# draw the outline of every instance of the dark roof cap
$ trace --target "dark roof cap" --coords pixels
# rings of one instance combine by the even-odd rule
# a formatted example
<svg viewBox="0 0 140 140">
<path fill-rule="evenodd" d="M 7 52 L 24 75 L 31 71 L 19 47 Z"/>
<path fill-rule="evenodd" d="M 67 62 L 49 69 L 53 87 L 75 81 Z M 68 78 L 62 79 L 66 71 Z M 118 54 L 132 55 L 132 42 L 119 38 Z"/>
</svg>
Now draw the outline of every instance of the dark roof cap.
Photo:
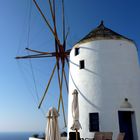
<svg viewBox="0 0 140 140">
<path fill-rule="evenodd" d="M 108 28 L 107 29 L 104 25 L 104 23 L 105 22 L 101 21 L 100 25 L 96 28 L 93 30 L 82 39 L 77 43 L 82 43 L 87 42 L 91 40 L 96 40 L 111 39 L 123 39 L 128 40 L 133 42 L 133 40 L 129 39 L 128 38 L 117 33 Z"/>
</svg>

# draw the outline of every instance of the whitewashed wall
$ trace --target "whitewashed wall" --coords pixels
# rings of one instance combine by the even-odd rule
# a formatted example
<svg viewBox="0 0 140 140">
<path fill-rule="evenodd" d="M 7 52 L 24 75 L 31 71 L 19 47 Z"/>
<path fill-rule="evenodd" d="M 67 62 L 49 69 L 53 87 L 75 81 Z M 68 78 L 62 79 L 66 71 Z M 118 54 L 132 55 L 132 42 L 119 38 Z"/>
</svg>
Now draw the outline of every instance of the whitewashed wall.
<svg viewBox="0 0 140 140">
<path fill-rule="evenodd" d="M 99 112 L 100 131 L 109 131 L 113 132 L 113 137 L 116 138 L 116 136 L 119 132 L 118 111 L 122 102 L 123 102 L 124 98 L 128 98 L 129 101 L 132 105 L 136 115 L 137 131 L 140 132 L 140 102 L 139 104 L 140 96 L 140 70 L 137 51 L 134 43 L 126 40 L 97 40 L 86 43 L 80 44 L 73 48 L 70 54 L 70 61 L 69 84 L 69 92 L 68 115 L 68 132 L 73 130 L 70 129 L 72 122 L 72 118 L 71 109 L 72 97 L 73 99 L 72 93 L 74 89 L 77 89 L 79 93 L 80 123 L 81 121 L 82 129 L 80 132 L 81 137 L 86 138 L 92 138 L 94 135 L 94 133 L 89 132 L 89 113 L 95 112 Z M 84 59 L 85 63 L 85 69 L 79 69 L 79 61 Z M 75 47 L 80 47 L 80 54 L 76 56 L 74 55 Z M 140 140 L 140 133 L 139 138 Z"/>
</svg>

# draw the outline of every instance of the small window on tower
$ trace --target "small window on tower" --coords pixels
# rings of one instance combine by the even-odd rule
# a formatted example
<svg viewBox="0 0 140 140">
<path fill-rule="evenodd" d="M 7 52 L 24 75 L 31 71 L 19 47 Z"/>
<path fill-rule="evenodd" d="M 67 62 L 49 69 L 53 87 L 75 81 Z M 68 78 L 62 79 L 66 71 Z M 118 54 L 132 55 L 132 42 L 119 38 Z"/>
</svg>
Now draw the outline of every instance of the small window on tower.
<svg viewBox="0 0 140 140">
<path fill-rule="evenodd" d="M 75 55 L 76 57 L 79 53 L 79 48 L 75 48 Z"/>
<path fill-rule="evenodd" d="M 83 60 L 81 60 L 79 65 L 80 67 L 80 69 L 84 69 L 85 67 L 85 61 Z"/>
<path fill-rule="evenodd" d="M 99 131 L 99 113 L 89 113 L 89 131 L 92 132 Z"/>
</svg>

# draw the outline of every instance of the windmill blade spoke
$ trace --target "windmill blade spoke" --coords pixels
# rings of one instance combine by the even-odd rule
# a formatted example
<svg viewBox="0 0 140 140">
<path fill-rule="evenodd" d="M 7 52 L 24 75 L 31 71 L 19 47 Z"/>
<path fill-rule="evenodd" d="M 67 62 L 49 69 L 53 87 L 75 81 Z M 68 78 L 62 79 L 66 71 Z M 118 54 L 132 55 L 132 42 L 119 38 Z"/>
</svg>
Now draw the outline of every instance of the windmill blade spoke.
<svg viewBox="0 0 140 140">
<path fill-rule="evenodd" d="M 55 14 L 56 16 L 55 9 L 55 0 L 53 0 L 53 8 L 51 2 L 52 1 L 48 0 L 49 2 L 50 7 L 51 11 L 52 18 L 53 20 L 54 28 L 54 32 L 57 38 L 58 38 L 57 30 L 56 23 L 56 18 Z M 55 50 L 58 55 L 58 49 L 60 54 L 63 50 L 62 49 L 62 45 L 57 42 L 56 37 L 55 40 Z M 58 63 L 58 69 L 59 67 L 59 56 L 56 56 L 56 60 Z"/>
<path fill-rule="evenodd" d="M 58 71 L 60 67 L 59 64 L 59 59 L 61 59 L 57 56 L 56 55 L 57 67 Z"/>
<path fill-rule="evenodd" d="M 54 32 L 55 32 L 57 37 L 58 37 L 57 33 L 56 24 L 56 19 L 55 6 L 55 0 L 53 0 L 53 13 L 52 11 L 53 15 L 53 19 L 54 27 Z"/>
<path fill-rule="evenodd" d="M 55 15 L 57 14 L 55 13 L 55 0 L 53 0 L 53 11 L 52 11 L 53 24 L 54 24 L 54 32 L 57 38 L 59 38 L 57 33 L 57 27 L 56 27 L 56 16 Z M 64 52 L 64 48 L 63 48 L 63 45 L 61 45 L 60 43 L 59 44 L 55 37 L 55 49 L 58 54 L 58 49 L 60 54 L 61 53 Z M 50 6 L 52 6 L 51 4 L 51 2 L 50 2 Z M 58 58 L 56 58 L 58 60 Z M 50 0 L 49 0 L 50 1 Z"/>
<path fill-rule="evenodd" d="M 60 56 L 60 53 L 56 52 L 44 52 L 40 51 L 27 48 L 26 49 L 26 50 L 37 53 L 40 53 L 36 55 L 47 55 L 58 56 L 56 55 Z M 67 50 L 65 53 L 65 55 L 69 55 L 70 51 L 71 50 Z M 57 43 L 56 44 L 57 46 Z"/>
<path fill-rule="evenodd" d="M 56 40 L 60 47 L 60 45 L 61 45 L 59 40 L 56 34 L 53 30 L 49 22 L 43 13 L 36 1 L 37 0 L 33 0 L 34 3 L 40 13 L 47 25 L 54 36 Z"/>
<path fill-rule="evenodd" d="M 63 114 L 65 127 L 67 127 L 67 125 L 65 113 L 64 105 L 63 98 L 61 96 L 62 108 Z"/>
<path fill-rule="evenodd" d="M 66 55 L 66 61 L 69 69 L 69 61 L 67 56 Z"/>
<path fill-rule="evenodd" d="M 65 17 L 64 4 L 64 0 L 62 0 L 62 24 L 63 28 L 62 26 L 63 30 L 63 42 L 64 52 L 66 48 L 65 32 Z"/>
<path fill-rule="evenodd" d="M 55 0 L 53 0 L 53 9 L 52 6 L 51 2 L 52 1 L 48 0 L 49 2 L 50 7 L 53 21 L 54 27 L 54 31 L 57 37 L 58 38 L 56 26 L 55 12 Z M 56 38 L 55 40 L 55 49 L 57 56 L 56 54 L 57 67 L 59 70 L 59 61 L 58 50 L 58 46 Z"/>
<path fill-rule="evenodd" d="M 63 73 L 64 77 L 67 90 L 67 94 L 69 90 L 68 89 L 68 82 L 66 76 L 65 70 L 63 68 Z"/>
<path fill-rule="evenodd" d="M 62 86 L 61 82 L 63 81 L 60 81 L 60 78 L 59 69 L 57 69 L 58 77 L 59 86 L 60 92 L 59 100 L 58 107 L 58 113 L 60 110 L 60 103 L 62 96 L 62 91 L 61 84 Z M 63 113 L 64 121 L 65 126 L 66 126 L 66 122 L 64 108 L 64 104 L 62 104 Z M 62 101 L 63 103 L 63 98 Z"/>
<path fill-rule="evenodd" d="M 57 69 L 58 79 L 59 87 L 60 93 L 58 105 L 58 113 L 60 110 L 60 103 L 61 99 L 60 99 L 62 96 L 61 97 L 62 93 L 62 79 L 60 79 L 60 76 L 59 69 Z"/>
<path fill-rule="evenodd" d="M 58 39 L 58 37 L 56 28 L 56 24 L 55 13 L 55 0 L 53 0 L 53 7 L 51 1 L 52 0 L 48 0 L 49 5 L 51 13 L 52 18 L 53 20 L 54 28 L 54 32 L 56 35 Z"/>
<path fill-rule="evenodd" d="M 56 26 L 56 20 L 55 7 L 55 0 L 53 0 L 53 19 L 54 27 L 54 31 L 57 37 L 58 38 Z M 58 47 L 59 47 L 57 43 L 57 40 L 55 38 L 55 50 L 57 54 L 58 52 Z M 59 67 L 59 62 L 58 64 L 58 69 Z M 57 60 L 58 62 L 58 58 L 56 58 Z"/>
<path fill-rule="evenodd" d="M 51 31 L 53 34 L 54 32 L 51 26 L 50 25 L 50 24 L 45 16 L 37 3 L 36 0 L 33 0 L 34 3 L 41 15 L 45 21 L 47 25 Z"/>
<path fill-rule="evenodd" d="M 35 58 L 39 58 L 50 57 L 55 57 L 55 55 L 50 54 L 52 55 L 39 54 L 35 54 L 37 55 L 33 55 L 19 56 L 15 57 L 15 59 L 26 59 L 33 58 L 31 59 Z"/>
<path fill-rule="evenodd" d="M 68 28 L 68 30 L 65 36 L 65 43 L 67 40 L 67 38 L 69 34 L 70 30 L 70 28 Z"/>
<path fill-rule="evenodd" d="M 51 13 L 51 15 L 54 22 L 54 14 L 52 5 L 51 0 L 48 0 L 49 5 Z"/>
<path fill-rule="evenodd" d="M 60 100 L 62 104 L 62 109 L 64 120 L 65 127 L 67 127 L 66 119 L 65 114 L 64 103 L 62 93 L 61 94 Z M 64 67 L 62 67 L 62 78 L 61 82 L 62 80 L 61 85 L 62 83 L 61 88 L 62 88 L 63 82 L 63 75 Z M 61 90 L 62 90 L 62 89 L 61 89 Z"/>
<path fill-rule="evenodd" d="M 32 49 L 28 48 L 25 48 L 26 50 L 37 53 L 44 54 L 51 54 L 53 53 L 39 51 L 37 50 Z"/>
<path fill-rule="evenodd" d="M 66 121 L 65 112 L 64 108 L 64 104 L 62 95 L 62 91 L 63 79 L 63 73 L 62 71 L 61 80 L 60 78 L 59 69 L 58 72 L 58 77 L 59 85 L 60 93 L 58 105 L 58 113 L 60 110 L 60 105 L 62 102 L 62 108 L 64 120 L 65 128 L 67 126 Z"/>
<path fill-rule="evenodd" d="M 49 54 L 48 52 L 40 52 L 40 51 L 33 50 L 32 52 L 36 52 L 40 54 L 35 54 L 35 55 L 17 56 L 17 57 L 15 57 L 16 59 L 28 59 L 28 58 L 60 57 L 61 54 L 60 53 L 56 53 L 56 52 L 50 52 Z M 70 53 L 70 50 L 67 51 L 65 52 L 66 60 L 69 61 L 67 57 L 69 54 Z M 59 59 L 59 58 L 56 58 Z M 57 61 L 58 62 L 58 60 Z M 28 49 L 29 50 L 29 49 Z M 39 52 L 40 52 L 40 53 Z"/>
<path fill-rule="evenodd" d="M 51 82 L 53 76 L 56 68 L 57 66 L 57 62 L 54 67 L 51 75 L 49 80 L 45 91 L 40 101 L 38 108 L 40 108 L 46 95 Z"/>
<path fill-rule="evenodd" d="M 58 113 L 60 110 L 60 104 L 62 100 L 62 90 L 63 78 L 63 74 L 60 81 L 60 93 L 58 105 Z"/>
</svg>

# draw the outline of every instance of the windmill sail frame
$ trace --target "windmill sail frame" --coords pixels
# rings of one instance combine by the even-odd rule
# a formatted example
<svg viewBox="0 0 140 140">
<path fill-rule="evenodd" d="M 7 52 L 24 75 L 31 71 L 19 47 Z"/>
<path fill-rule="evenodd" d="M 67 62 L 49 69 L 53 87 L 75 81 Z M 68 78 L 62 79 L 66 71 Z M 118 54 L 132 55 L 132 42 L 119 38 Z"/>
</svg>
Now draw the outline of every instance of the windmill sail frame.
<svg viewBox="0 0 140 140">
<path fill-rule="evenodd" d="M 51 57 L 55 57 L 56 59 L 56 63 L 52 71 L 50 78 L 48 82 L 44 93 L 39 103 L 38 109 L 39 108 L 40 108 L 44 100 L 47 93 L 52 79 L 54 75 L 55 70 L 57 69 L 58 81 L 60 96 L 59 94 L 58 109 L 58 113 L 60 110 L 60 104 L 62 105 L 62 109 L 64 120 L 65 127 L 67 126 L 66 121 L 65 113 L 64 104 L 62 93 L 63 85 L 63 81 L 65 81 L 67 92 L 68 90 L 68 84 L 66 76 L 65 65 L 65 63 L 67 63 L 69 68 L 69 62 L 68 58 L 70 53 L 70 50 L 66 50 L 66 42 L 69 31 L 69 29 L 67 33 L 66 34 L 65 27 L 65 17 L 64 4 L 64 0 L 61 0 L 62 8 L 62 30 L 63 42 L 61 43 L 59 39 L 59 37 L 57 33 L 56 20 L 56 19 L 55 0 L 48 0 L 48 2 L 50 10 L 51 16 L 53 23 L 53 27 L 51 26 L 49 21 L 45 15 L 43 13 L 41 9 L 36 1 L 37 0 L 32 0 L 38 11 L 42 17 L 46 24 L 52 34 L 54 38 L 55 43 L 55 47 L 54 45 L 55 51 L 53 52 L 45 52 L 37 50 L 29 49 L 31 48 L 26 48 L 26 50 L 31 52 L 35 54 L 23 56 L 17 56 L 16 59 L 31 59 L 38 58 Z"/>
</svg>

